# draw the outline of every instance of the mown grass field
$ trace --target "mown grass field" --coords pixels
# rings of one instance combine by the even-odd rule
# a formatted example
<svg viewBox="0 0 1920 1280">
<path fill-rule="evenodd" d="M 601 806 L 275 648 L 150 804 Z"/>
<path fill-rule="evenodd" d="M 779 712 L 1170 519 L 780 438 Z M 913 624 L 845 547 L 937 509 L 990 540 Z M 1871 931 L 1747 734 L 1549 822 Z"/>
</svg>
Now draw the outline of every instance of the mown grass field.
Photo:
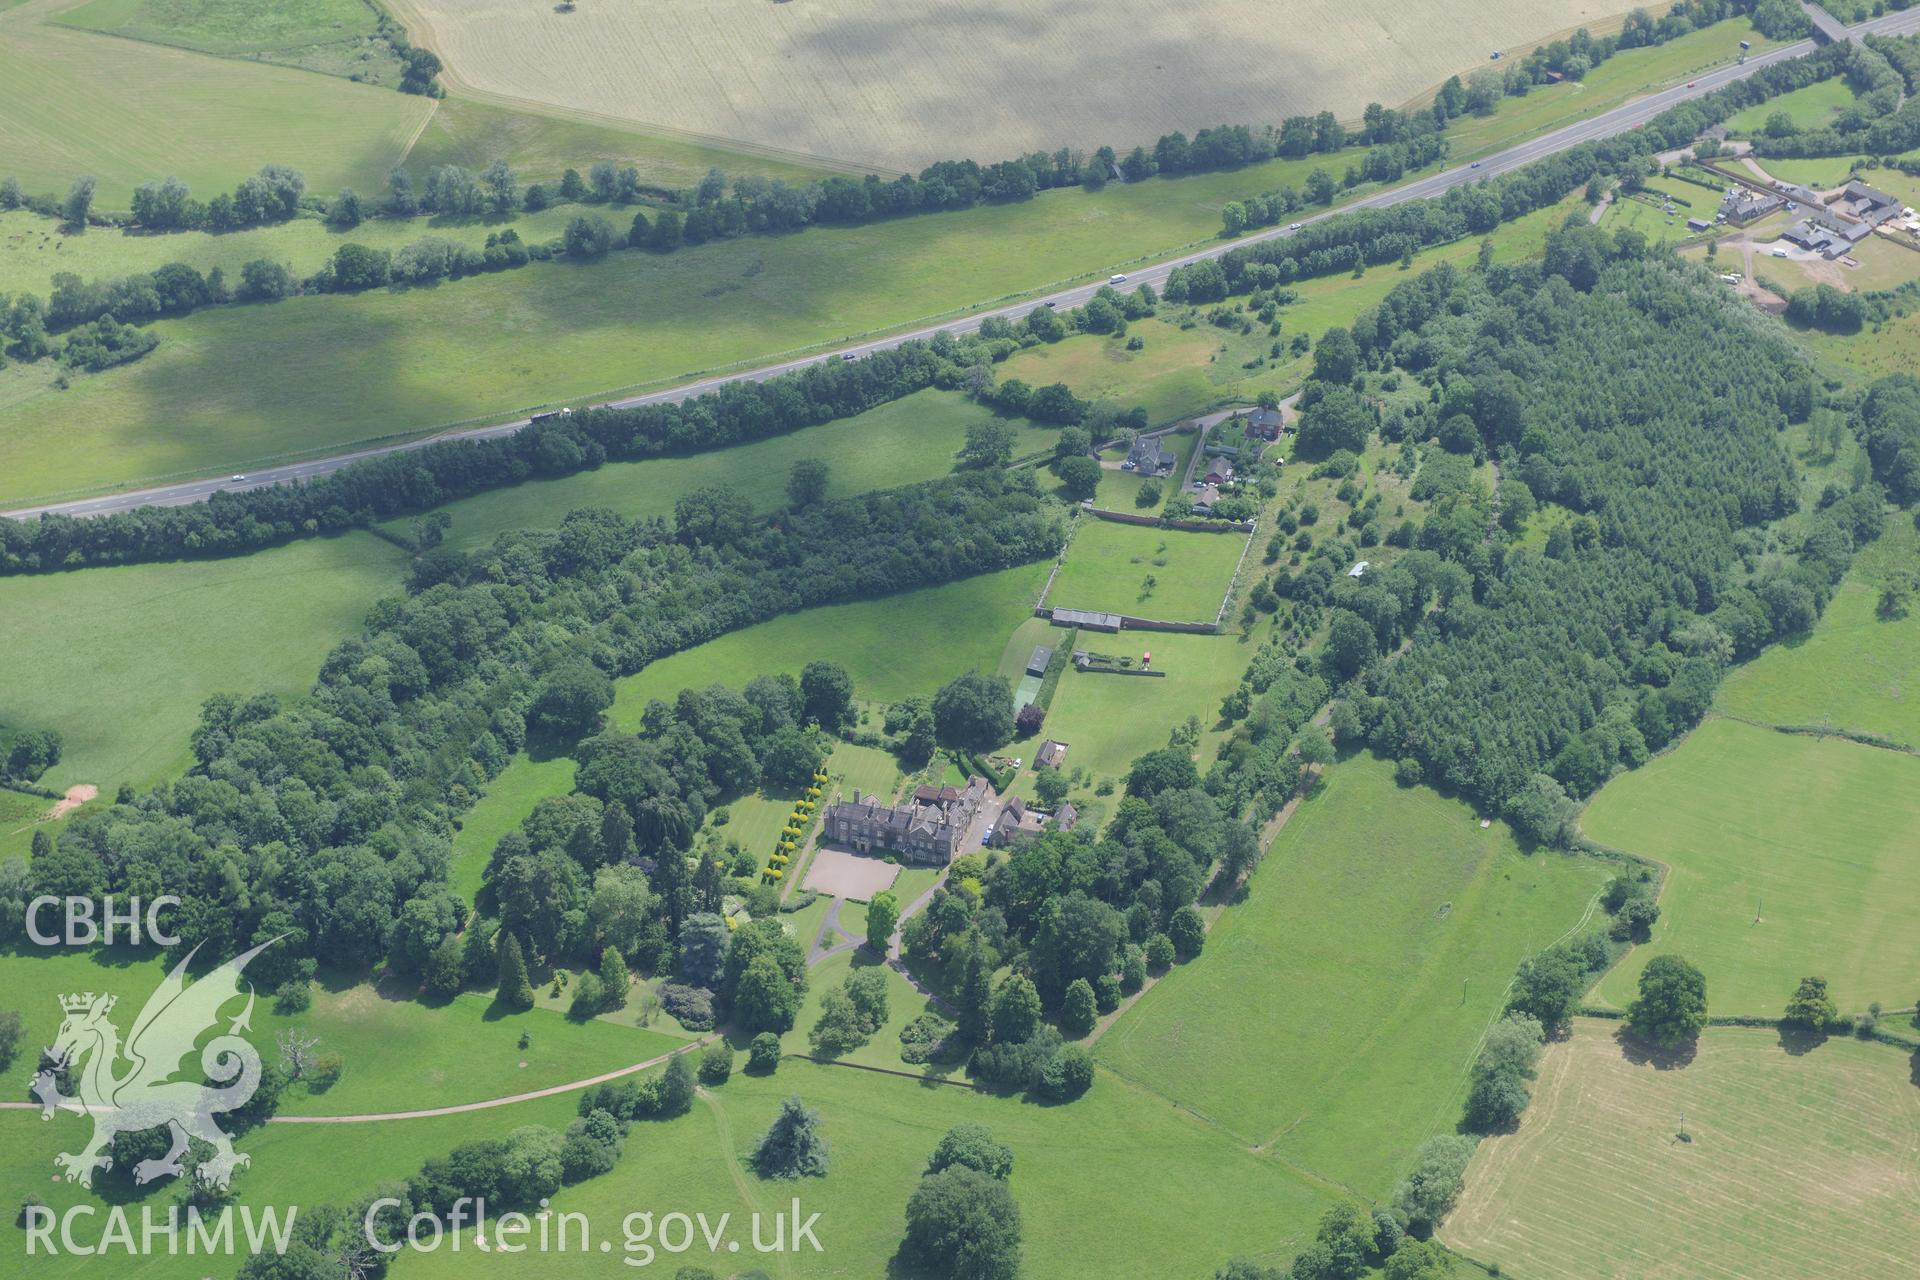
<svg viewBox="0 0 1920 1280">
<path fill-rule="evenodd" d="M 365 192 L 377 192 L 434 106 L 430 99 L 338 79 L 61 27 L 52 22 L 75 8 L 75 0 L 30 0 L 0 13 L 0 175 L 13 174 L 31 191 L 64 191 L 75 177 L 88 172 L 100 179 L 96 202 L 101 209 L 126 209 L 136 184 L 174 174 L 188 183 L 202 200 L 231 187 L 269 161 L 290 165 L 304 172 L 310 190 L 330 193 L 347 184 Z M 154 127 L 130 128 L 133 121 L 150 121 Z"/>
<path fill-rule="evenodd" d="M 1798 644 L 1771 647 L 1753 661 L 1730 672 L 1716 699 L 1717 708 L 1728 716 L 1766 724 L 1817 725 L 1872 734 L 1920 749 L 1920 616 L 1883 620 L 1876 611 L 1889 572 L 1908 570 L 1920 555 L 1920 537 L 1903 513 L 1895 513 L 1881 539 L 1861 552 L 1810 636 Z"/>
<path fill-rule="evenodd" d="M 1469 161 L 1498 149 L 1518 137 L 1566 125 L 1737 59 L 1741 39 L 1749 42 L 1755 55 L 1781 45 L 1759 34 L 1745 16 L 1722 21 L 1656 47 L 1626 51 L 1601 64 L 1580 81 L 1535 87 L 1523 98 L 1504 98 L 1491 116 L 1455 120 L 1449 127 L 1450 155 L 1453 162 Z M 1525 39 L 1508 46 L 1508 55 L 1523 55 L 1539 42 Z M 1595 34 L 1618 27 L 1618 23 L 1582 19 Z"/>
<path fill-rule="evenodd" d="M 1136 632 L 1109 635 L 1082 630 L 1076 645 L 1097 652 L 1138 657 L 1150 650 L 1154 666 L 1167 672 L 1164 678 L 1131 677 L 1066 671 L 1057 687 L 1042 734 L 1070 743 L 1069 768 L 1085 767 L 1097 775 L 1122 777 L 1137 756 L 1167 745 L 1169 732 L 1193 715 L 1207 732 L 1216 724 L 1221 701 L 1234 689 L 1252 656 L 1252 648 L 1237 636 Z M 1206 732 L 1200 744 L 1202 769 L 1217 738 Z"/>
<path fill-rule="evenodd" d="M 495 1007 L 490 993 L 469 992 L 449 1002 L 421 1002 L 396 978 L 380 985 L 322 976 L 310 1010 L 296 1015 L 277 1014 L 264 994 L 254 1007 L 251 1039 L 268 1060 L 277 1060 L 277 1036 L 290 1028 L 319 1037 L 319 1051 L 341 1053 L 346 1065 L 338 1084 L 316 1095 L 303 1086 L 290 1089 L 282 1100 L 282 1115 L 348 1115 L 434 1108 L 512 1096 L 613 1070 L 673 1049 L 682 1041 L 637 1027 L 635 1012 L 627 1012 L 625 1025 L 600 1021 L 578 1024 L 550 1011 L 505 1012 Z M 51 1045 L 62 1015 L 56 996 L 66 992 L 109 991 L 121 997 L 115 1018 L 125 1034 L 146 998 L 166 976 L 159 959 L 124 948 L 84 951 L 29 947 L 0 952 L 0 983 L 9 994 L 2 1003 L 23 1013 L 26 1045 Z M 522 1032 L 529 1037 L 524 1050 L 517 1044 Z"/>
<path fill-rule="evenodd" d="M 442 1157 L 461 1144 L 482 1138 L 503 1137 L 520 1125 L 539 1124 L 562 1128 L 573 1118 L 575 1098 L 559 1096 L 483 1112 L 372 1125 L 298 1125 L 271 1123 L 240 1137 L 235 1146 L 253 1159 L 234 1181 L 242 1203 L 263 1209 L 312 1215 L 328 1204 L 343 1208 L 378 1185 L 412 1176 L 426 1159 Z M 75 1230 L 80 1241 L 98 1240 L 106 1209 L 101 1198 L 70 1183 L 51 1181 L 55 1152 L 76 1150 L 88 1131 L 86 1120 L 69 1115 L 44 1124 L 36 1111 L 0 1111 L 0 1180 L 24 1193 L 29 1188 L 57 1213 L 82 1203 L 93 1207 L 97 1217 L 81 1219 Z M 170 1257 L 163 1242 L 150 1254 L 117 1251 L 106 1258 L 60 1254 L 33 1258 L 32 1274 L 57 1280 L 91 1280 L 111 1267 L 112 1275 L 139 1280 L 201 1280 L 209 1276 L 231 1277 L 245 1257 L 187 1255 L 183 1236 L 180 1252 Z M 180 1195 L 173 1180 L 153 1184 L 129 1210 L 138 1247 L 139 1204 L 152 1204 L 159 1222 Z M 0 1249 L 24 1258 L 27 1240 L 11 1212 L 0 1223 Z"/>
<path fill-rule="evenodd" d="M 834 660 L 848 667 L 860 698 L 884 703 L 919 694 L 931 695 L 940 684 L 969 669 L 995 670 L 1009 632 L 1030 614 L 1050 565 L 1043 562 L 853 604 L 826 606 L 785 615 L 657 661 L 635 675 L 618 681 L 612 723 L 631 730 L 651 698 L 671 699 L 680 689 L 718 682 L 738 688 L 759 673 L 798 672 L 809 660 Z"/>
<path fill-rule="evenodd" d="M 92 0 L 61 16 L 63 24 L 106 34 L 186 48 L 225 57 L 256 59 L 392 87 L 401 80 L 401 61 L 377 35 L 378 13 L 370 0 Z"/>
<path fill-rule="evenodd" d="M 1767 173 L 1777 178 L 1822 190 L 1844 184 L 1853 161 L 1848 157 L 1777 158 L 1769 157 L 1761 162 Z"/>
<path fill-rule="evenodd" d="M 183 262 L 204 272 L 218 266 L 230 284 L 238 281 L 243 264 L 262 257 L 281 262 L 302 278 L 323 266 L 341 245 L 350 242 L 392 252 L 421 237 L 438 237 L 481 248 L 489 233 L 509 228 L 529 243 L 557 238 L 570 218 L 584 211 L 581 205 L 560 205 L 536 214 L 521 213 L 512 217 L 428 218 L 408 220 L 372 219 L 351 230 L 332 229 L 315 215 L 279 224 L 219 233 L 189 231 L 145 236 L 97 226 L 80 235 L 64 234 L 58 222 L 24 210 L 0 214 L 0 290 L 48 295 L 54 273 L 71 272 L 87 279 L 103 279 L 136 272 L 150 272 L 170 262 Z M 592 210 L 620 223 L 631 219 L 631 211 L 599 206 Z M 270 311 L 255 310 L 256 321 L 270 318 Z"/>
<path fill-rule="evenodd" d="M 1168 621 L 1213 622 L 1248 541 L 1245 534 L 1179 531 L 1091 518 L 1082 518 L 1046 602 L 1052 607 L 1113 612 Z M 1170 494 L 1179 483 L 1179 472 L 1162 482 Z"/>
<path fill-rule="evenodd" d="M 1920 757 L 1835 739 L 1814 739 L 1714 717 L 1697 729 L 1678 747 L 1603 787 L 1584 814 L 1581 827 L 1594 840 L 1660 860 L 1671 868 L 1651 944 L 1636 948 L 1602 980 L 1595 994 L 1608 1004 L 1624 1008 L 1647 961 L 1662 953 L 1683 954 L 1705 973 L 1711 1012 L 1778 1017 L 1801 976 L 1824 976 L 1843 1011 L 1862 1012 L 1872 1001 L 1897 1008 L 1913 1001 L 1913 974 L 1920 971 L 1920 941 L 1911 930 L 1908 905 L 1920 887 L 1920 859 L 1915 858 L 1914 815 L 1920 812 Z"/>
<path fill-rule="evenodd" d="M 1486 61 L 1489 48 L 1526 49 L 1538 38 L 1623 13 L 1610 4 L 1588 7 L 1565 0 L 1448 0 L 1415 13 L 1398 6 L 1311 0 L 1276 26 L 1231 3 L 1182 8 L 1152 0 L 1112 7 L 1041 5 L 1012 0 L 962 12 L 923 2 L 889 9 L 826 12 L 756 6 L 743 1 L 651 11 L 588 5 L 571 14 L 502 0 L 402 0 L 397 9 L 419 38 L 439 51 L 465 87 L 512 100 L 550 103 L 682 131 L 906 170 L 964 154 L 988 160 L 1066 145 L 1127 147 L 1206 122 L 1263 121 L 1326 109 L 1354 118 L 1370 100 L 1398 104 Z M 859 83 L 862 92 L 821 96 L 814 88 L 823 83 Z M 656 72 L 636 79 L 635 64 Z"/>
<path fill-rule="evenodd" d="M 1522 958 L 1580 925 L 1606 872 L 1598 863 L 1546 853 L 1523 856 L 1503 823 L 1484 829 L 1468 806 L 1424 788 L 1398 788 L 1389 763 L 1361 755 L 1335 765 L 1318 793 L 1301 804 L 1254 875 L 1246 902 L 1228 908 L 1211 932 L 1202 958 L 1151 989 L 1097 1044 L 1101 1062 L 1268 1153 L 1374 1197 L 1386 1196 L 1424 1138 L 1453 1130 L 1480 1035 L 1502 1007 L 1512 973 Z"/>
<path fill-rule="evenodd" d="M 554 1210 L 585 1213 L 616 1245 L 611 1255 L 412 1255 L 396 1263 L 396 1280 L 429 1280 L 437 1276 L 610 1277 L 634 1272 L 621 1262 L 618 1221 L 635 1209 L 733 1214 L 740 1253 L 660 1255 L 654 1267 L 707 1266 L 723 1274 L 758 1267 L 797 1279 L 884 1275 L 904 1232 L 904 1207 L 931 1150 L 948 1127 L 968 1121 L 984 1124 L 1016 1153 L 1010 1187 L 1023 1209 L 1025 1276 L 1186 1275 L 1241 1253 L 1283 1266 L 1330 1202 L 1325 1193 L 1188 1116 L 1104 1073 L 1087 1096 L 1067 1107 L 1046 1107 L 858 1071 L 788 1060 L 769 1078 L 736 1073 L 684 1118 L 636 1128 L 618 1169 L 556 1197 Z M 761 1181 L 744 1161 L 783 1099 L 794 1094 L 819 1111 L 832 1162 L 827 1177 L 793 1183 Z M 806 1214 L 818 1211 L 821 1252 L 756 1257 L 747 1239 L 746 1214 L 784 1210 L 797 1195 Z"/>
<path fill-rule="evenodd" d="M 564 795 L 572 792 L 575 763 L 570 757 L 533 758 L 520 753 L 489 784 L 483 795 L 461 819 L 453 844 L 453 856 L 449 876 L 451 890 L 463 900 L 472 903 L 481 886 L 490 855 L 501 837 L 518 826 L 540 799 L 550 795 Z"/>
<path fill-rule="evenodd" d="M 1772 1030 L 1713 1028 L 1702 1036 L 1696 1058 L 1679 1070 L 1628 1058 L 1614 1038 L 1618 1024 L 1581 1020 L 1570 1042 L 1548 1047 L 1534 1101 L 1516 1134 L 1483 1141 L 1468 1172 L 1466 1195 L 1441 1232 L 1445 1242 L 1514 1275 L 1551 1280 L 1622 1280 L 1647 1276 L 1793 1276 L 1811 1280 L 1907 1275 L 1914 1269 L 1908 1241 L 1919 1223 L 1915 1170 L 1920 1153 L 1920 1092 L 1911 1085 L 1906 1055 L 1884 1046 L 1837 1039 L 1800 1056 L 1786 1052 Z M 1683 1127 L 1692 1141 L 1675 1140 Z"/>
<path fill-rule="evenodd" d="M 119 783 L 148 784 L 191 764 L 189 737 L 204 700 L 215 692 L 305 694 L 330 647 L 357 629 L 370 603 L 399 587 L 404 570 L 403 553 L 366 533 L 354 533 L 223 560 L 88 569 L 45 576 L 0 578 L 0 649 L 10 656 L 0 667 L 0 723 L 52 728 L 64 735 L 64 759 L 41 780 L 54 789 L 92 782 L 110 797 Z"/>
<path fill-rule="evenodd" d="M 453 517 L 449 544 L 470 548 L 484 546 L 503 530 L 554 525 L 567 511 L 586 506 L 610 507 L 630 517 L 657 515 L 670 518 L 677 498 L 695 487 L 723 483 L 747 495 L 762 512 L 786 506 L 786 484 L 794 463 L 804 458 L 824 460 L 830 468 L 828 496 L 839 497 L 935 479 L 952 471 L 968 425 L 992 419 L 992 413 L 958 393 L 929 389 L 854 416 L 753 443 L 687 456 L 613 464 L 560 479 L 535 481 L 457 501 L 441 508 Z M 1017 429 L 1016 454 L 1050 449 L 1057 432 L 1020 420 L 1007 420 Z M 410 524 L 410 518 L 392 522 L 396 529 Z"/>
<path fill-rule="evenodd" d="M 1777 114 L 1786 114 L 1802 132 L 1816 130 L 1826 126 L 1841 109 L 1857 100 L 1845 77 L 1832 77 L 1782 95 L 1763 104 L 1747 108 L 1729 117 L 1725 123 L 1729 133 L 1738 136 L 1750 136 L 1761 131 L 1771 117 Z"/>
</svg>

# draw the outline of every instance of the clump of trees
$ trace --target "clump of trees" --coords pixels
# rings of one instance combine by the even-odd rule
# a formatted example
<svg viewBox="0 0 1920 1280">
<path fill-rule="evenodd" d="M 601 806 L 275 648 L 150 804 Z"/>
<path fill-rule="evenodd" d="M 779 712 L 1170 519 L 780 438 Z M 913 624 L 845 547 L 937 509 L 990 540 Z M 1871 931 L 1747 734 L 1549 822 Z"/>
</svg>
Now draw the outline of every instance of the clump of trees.
<svg viewBox="0 0 1920 1280">
<path fill-rule="evenodd" d="M 1645 1042 L 1663 1049 L 1673 1049 L 1692 1041 L 1706 1025 L 1708 1007 L 1704 975 L 1690 962 L 1676 955 L 1660 955 L 1651 960 L 1639 978 L 1637 997 L 1629 1003 L 1627 1022 L 1633 1033 Z"/>
<path fill-rule="evenodd" d="M 906 1207 L 907 1230 L 901 1253 L 911 1265 L 950 1280 L 1012 1280 L 1020 1273 L 1022 1224 L 1019 1207 L 1006 1184 L 1014 1165 L 1013 1151 L 996 1141 L 984 1126 L 963 1124 L 943 1135 Z"/>
</svg>

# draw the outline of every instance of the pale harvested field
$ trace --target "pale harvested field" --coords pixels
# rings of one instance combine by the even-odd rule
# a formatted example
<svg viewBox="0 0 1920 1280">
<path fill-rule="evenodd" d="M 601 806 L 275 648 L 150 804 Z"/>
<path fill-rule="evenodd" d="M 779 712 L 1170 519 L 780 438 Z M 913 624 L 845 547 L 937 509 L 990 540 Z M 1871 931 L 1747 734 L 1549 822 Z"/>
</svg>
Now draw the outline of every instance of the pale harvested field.
<svg viewBox="0 0 1920 1280">
<path fill-rule="evenodd" d="M 1516 1134 L 1484 1141 L 1468 1172 L 1466 1194 L 1441 1233 L 1447 1244 L 1527 1280 L 1751 1280 L 1756 1277 L 1877 1280 L 1917 1274 L 1910 1242 L 1920 1222 L 1920 1099 L 1906 1053 L 1846 1038 L 1790 1055 L 1772 1030 L 1713 1028 L 1702 1037 L 1695 1060 L 1675 1070 L 1629 1061 L 1614 1038 L 1618 1023 L 1580 1020 L 1569 1043 L 1549 1047 L 1533 1103 Z M 1692 1143 L 1675 1141 L 1682 1115 Z"/>
<path fill-rule="evenodd" d="M 394 0 L 416 38 L 439 51 L 457 84 L 476 93 L 600 114 L 662 128 L 887 168 L 916 169 L 940 157 L 999 159 L 1034 150 L 1150 143 L 1162 133 L 1224 123 L 1265 123 L 1325 108 L 1355 118 L 1369 101 L 1401 104 L 1453 74 L 1483 66 L 1494 47 L 1524 53 L 1542 38 L 1584 24 L 1602 27 L 1632 6 L 1619 0 L 1272 0 L 1108 0 L 987 0 L 965 5 L 914 0 L 580 0 L 578 11 L 563 15 L 545 0 Z"/>
</svg>

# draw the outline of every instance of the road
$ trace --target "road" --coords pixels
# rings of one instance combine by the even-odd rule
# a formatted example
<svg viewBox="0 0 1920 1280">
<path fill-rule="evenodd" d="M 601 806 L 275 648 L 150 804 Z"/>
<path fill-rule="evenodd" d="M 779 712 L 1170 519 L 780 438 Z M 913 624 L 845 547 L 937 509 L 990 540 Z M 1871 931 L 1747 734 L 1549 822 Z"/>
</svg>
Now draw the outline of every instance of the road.
<svg viewBox="0 0 1920 1280">
<path fill-rule="evenodd" d="M 1299 227 L 1358 208 L 1379 208 L 1440 195 L 1454 188 L 1507 172 L 1594 139 L 1625 132 L 1681 102 L 1748 77 L 1764 67 L 1813 52 L 1813 42 L 1803 41 L 1704 73 L 1686 85 L 1675 86 L 1513 146 L 1470 165 L 1456 166 L 1299 221 Z M 527 418 L 496 425 L 464 429 L 422 439 L 258 470 L 225 479 L 212 478 L 1 512 L 10 518 L 29 518 L 51 513 L 79 516 L 108 514 L 149 506 L 178 506 L 200 501 L 217 491 L 239 491 L 321 477 L 357 461 L 449 440 L 480 440 L 510 435 L 528 425 Z M 1049 295 L 843 348 L 604 403 L 613 407 L 673 403 L 698 396 L 730 383 L 767 380 L 820 361 L 862 356 L 944 332 L 956 335 L 973 334 L 988 317 L 1016 319 L 1042 303 L 1065 309 L 1085 304 L 1103 284 L 1096 281 Z M 1280 226 L 1128 272 L 1125 283 L 1132 289 L 1148 283 L 1160 290 L 1173 269 L 1223 255 L 1232 249 L 1290 236 L 1294 227 Z M 1853 34 L 1905 35 L 1920 32 L 1920 7 L 1869 20 L 1848 29 Z"/>
</svg>

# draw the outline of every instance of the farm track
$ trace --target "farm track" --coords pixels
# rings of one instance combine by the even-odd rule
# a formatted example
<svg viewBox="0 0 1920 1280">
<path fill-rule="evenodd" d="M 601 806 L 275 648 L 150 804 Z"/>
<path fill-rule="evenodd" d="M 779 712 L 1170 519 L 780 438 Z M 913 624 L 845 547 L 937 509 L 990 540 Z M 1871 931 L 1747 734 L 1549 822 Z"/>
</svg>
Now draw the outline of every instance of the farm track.
<svg viewBox="0 0 1920 1280">
<path fill-rule="evenodd" d="M 1436 197 L 1452 189 L 1505 173 L 1585 142 L 1627 131 L 1678 103 L 1748 77 L 1764 67 L 1811 52 L 1812 43 L 1803 41 L 1703 75 L 1688 85 L 1667 89 L 1516 145 L 1469 167 L 1445 170 L 1306 219 L 1303 225 L 1355 209 L 1388 207 L 1410 200 Z M 182 505 L 200 501 L 217 491 L 239 491 L 318 478 L 360 460 L 449 440 L 495 438 L 513 434 L 530 422 L 524 417 L 507 422 L 462 428 L 330 456 L 256 470 L 236 479 L 198 479 L 104 496 L 77 499 L 1 512 L 7 518 L 29 518 L 44 514 L 100 515 L 152 506 Z M 860 356 L 941 333 L 971 334 L 988 318 L 1016 319 L 1037 304 L 1071 307 L 1084 304 L 1105 284 L 1096 270 L 1088 283 L 936 323 L 923 324 L 825 353 L 824 359 Z M 795 371 L 824 357 L 818 350 L 755 368 L 716 374 L 677 386 L 606 401 L 611 408 L 680 402 L 737 382 L 762 381 Z M 1221 256 L 1235 248 L 1288 237 L 1292 229 L 1277 227 L 1133 270 L 1126 282 L 1134 289 L 1145 283 L 1160 288 L 1174 268 Z M 1892 13 L 1850 28 L 1856 34 L 1909 34 L 1920 30 L 1920 9 Z"/>
</svg>

